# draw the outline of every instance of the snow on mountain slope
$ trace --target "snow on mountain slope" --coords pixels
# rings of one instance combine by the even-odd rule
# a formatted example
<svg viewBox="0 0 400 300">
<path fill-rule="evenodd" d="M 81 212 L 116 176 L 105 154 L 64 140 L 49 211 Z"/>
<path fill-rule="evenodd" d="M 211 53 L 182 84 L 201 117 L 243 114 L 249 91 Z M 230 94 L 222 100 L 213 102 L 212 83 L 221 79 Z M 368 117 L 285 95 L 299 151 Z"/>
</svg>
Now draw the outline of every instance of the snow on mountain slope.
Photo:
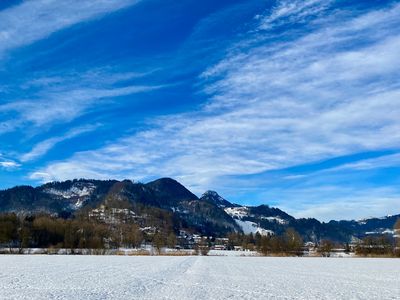
<svg viewBox="0 0 400 300">
<path fill-rule="evenodd" d="M 395 233 L 395 231 L 391 229 L 378 229 L 380 230 L 370 231 L 366 231 L 365 234 L 368 235 L 380 235 L 385 234 L 394 235 Z"/>
<path fill-rule="evenodd" d="M 62 199 L 72 201 L 69 205 L 71 209 L 76 210 L 82 208 L 85 203 L 92 194 L 96 187 L 93 183 L 85 183 L 77 182 L 72 185 L 69 189 L 63 190 L 64 189 L 48 188 L 43 191 L 43 192 L 57 197 L 61 197 Z"/>
<path fill-rule="evenodd" d="M 85 185 L 79 184 L 74 184 L 70 189 L 64 190 L 60 190 L 52 188 L 51 188 L 44 190 L 44 192 L 50 194 L 62 197 L 66 199 L 68 199 L 76 197 L 81 197 L 90 196 L 95 189 L 94 185 L 90 183 L 86 183 Z"/>
<path fill-rule="evenodd" d="M 256 223 L 251 221 L 245 220 L 244 222 L 243 218 L 250 217 L 249 213 L 249 209 L 250 208 L 242 206 L 244 207 L 229 207 L 224 209 L 227 214 L 231 216 L 240 227 L 246 235 L 251 233 L 255 234 L 258 233 L 264 236 L 274 235 L 273 231 L 265 229 L 261 227 Z M 286 222 L 286 221 L 277 217 L 265 217 L 270 221 L 276 221 L 280 223 L 281 224 L 286 224 L 281 222 Z"/>
<path fill-rule="evenodd" d="M 246 207 L 244 206 L 242 207 L 229 207 L 224 209 L 227 214 L 231 216 L 231 217 L 237 219 L 235 218 L 241 219 L 244 217 L 250 216 L 249 215 L 248 210 L 250 210 Z"/>
<path fill-rule="evenodd" d="M 249 234 L 251 233 L 255 234 L 258 233 L 263 236 L 269 236 L 274 234 L 274 232 L 270 230 L 267 230 L 258 226 L 256 223 L 249 221 L 244 221 L 236 219 L 235 220 L 235 221 L 242 229 L 245 234 Z"/>
</svg>

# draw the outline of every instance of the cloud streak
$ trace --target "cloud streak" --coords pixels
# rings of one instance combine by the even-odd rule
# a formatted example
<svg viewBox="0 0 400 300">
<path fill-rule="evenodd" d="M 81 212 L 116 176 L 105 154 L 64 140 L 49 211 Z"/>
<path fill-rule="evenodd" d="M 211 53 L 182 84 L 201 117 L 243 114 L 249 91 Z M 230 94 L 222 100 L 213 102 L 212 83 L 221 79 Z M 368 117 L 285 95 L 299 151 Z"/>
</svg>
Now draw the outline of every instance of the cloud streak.
<svg viewBox="0 0 400 300">
<path fill-rule="evenodd" d="M 24 82 L 24 88 L 34 87 L 39 86 L 39 90 L 33 93 L 31 99 L 23 99 L 10 102 L 0 105 L 0 116 L 3 115 L 3 120 L 0 124 L 0 135 L 6 133 L 29 126 L 43 130 L 44 126 L 49 127 L 60 124 L 69 122 L 85 114 L 95 106 L 98 108 L 107 103 L 109 104 L 115 102 L 117 97 L 129 96 L 140 93 L 152 91 L 164 87 L 162 86 L 126 85 L 121 86 L 125 80 L 140 77 L 140 74 L 132 73 L 120 73 L 107 70 L 100 71 L 96 70 L 91 72 L 83 72 L 75 74 L 63 74 L 63 76 L 58 76 L 39 78 L 32 81 Z"/>
<path fill-rule="evenodd" d="M 332 2 L 328 0 L 320 1 L 322 0 L 294 0 L 290 1 L 284 0 L 286 1 L 278 1 L 271 11 L 264 16 L 258 16 L 258 19 L 261 19 L 258 29 L 267 30 L 272 28 L 278 26 L 289 23 L 291 24 L 296 23 L 301 23 L 306 21 L 310 17 L 316 18 L 318 16 L 328 8 Z"/>
<path fill-rule="evenodd" d="M 1 153 L 0 154 L 0 170 L 2 169 L 8 171 L 12 171 L 19 168 L 22 165 L 17 162 L 6 157 Z"/>
<path fill-rule="evenodd" d="M 22 165 L 20 165 L 20 164 L 14 161 L 13 161 L 7 160 L 9 161 L 0 161 L 0 167 L 5 169 L 8 170 L 12 170 L 17 168 Z"/>
<path fill-rule="evenodd" d="M 33 147 L 31 151 L 20 156 L 20 162 L 26 162 L 31 161 L 39 158 L 46 154 L 50 150 L 59 143 L 69 139 L 71 139 L 83 134 L 96 130 L 100 125 L 99 124 L 95 125 L 91 125 L 83 126 L 70 130 L 64 135 L 50 138 L 40 142 Z"/>
<path fill-rule="evenodd" d="M 5 52 L 23 46 L 28 45 L 37 41 L 48 37 L 53 33 L 82 22 L 86 22 L 105 15 L 130 6 L 136 4 L 140 0 L 117 0 L 113 1 L 105 0 L 96 1 L 84 0 L 79 1 L 73 0 L 66 1 L 46 0 L 39 0 L 35 1 L 25 1 L 18 5 L 0 11 L 0 57 Z"/>
<path fill-rule="evenodd" d="M 41 126 L 50 123 L 54 123 L 68 122 L 81 115 L 95 102 L 101 99 L 130 95 L 137 93 L 145 92 L 159 88 L 150 86 L 129 86 L 120 88 L 97 89 L 80 88 L 69 90 L 48 91 L 35 101 L 31 100 L 25 100 L 13 102 L 0 106 L 0 112 L 17 112 L 20 116 L 20 120 L 14 120 L 10 122 L 15 123 L 28 122 L 32 123 L 36 126 Z"/>
</svg>

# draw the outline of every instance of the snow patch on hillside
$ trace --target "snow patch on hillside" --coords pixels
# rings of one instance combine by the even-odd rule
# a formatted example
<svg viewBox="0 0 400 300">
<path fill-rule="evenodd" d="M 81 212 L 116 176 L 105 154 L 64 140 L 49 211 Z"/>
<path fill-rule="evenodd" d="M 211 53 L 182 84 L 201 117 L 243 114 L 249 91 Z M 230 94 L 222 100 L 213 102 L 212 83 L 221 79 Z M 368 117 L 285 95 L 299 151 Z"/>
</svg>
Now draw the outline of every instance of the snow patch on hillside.
<svg viewBox="0 0 400 300">
<path fill-rule="evenodd" d="M 244 207 L 229 207 L 224 209 L 226 213 L 232 217 L 232 218 L 237 219 L 243 219 L 241 218 L 246 217 L 249 215 L 248 210 L 249 210 L 248 207 L 242 206 Z"/>
<path fill-rule="evenodd" d="M 367 218 L 356 220 L 357 223 L 361 225 L 363 225 L 367 224 L 368 221 L 379 219 L 377 220 L 385 220 L 390 218 L 394 216 L 390 215 L 386 215 L 388 216 L 379 217 L 379 218 L 372 217 L 372 216 Z"/>
<path fill-rule="evenodd" d="M 74 204 L 74 208 L 77 209 L 81 208 L 83 205 L 85 201 L 81 199 L 78 199 L 76 203 Z"/>
<path fill-rule="evenodd" d="M 395 230 L 389 229 L 380 229 L 373 231 L 368 231 L 364 233 L 367 235 L 377 235 L 386 234 L 393 235 L 395 234 Z"/>
<path fill-rule="evenodd" d="M 274 232 L 270 230 L 267 230 L 258 226 L 256 223 L 249 221 L 244 221 L 236 219 L 235 220 L 235 221 L 242 229 L 245 234 L 249 234 L 251 233 L 255 234 L 258 233 L 263 236 L 269 236 L 274 234 Z"/>
<path fill-rule="evenodd" d="M 89 183 L 85 185 L 73 185 L 70 189 L 64 190 L 60 190 L 52 188 L 46 189 L 44 192 L 48 193 L 53 195 L 62 197 L 66 199 L 69 199 L 77 197 L 83 197 L 90 196 L 95 189 L 94 185 L 90 183 Z M 79 203 L 76 204 L 79 205 Z"/>
<path fill-rule="evenodd" d="M 274 232 L 270 230 L 265 229 L 261 227 L 256 223 L 251 221 L 243 221 L 243 218 L 249 217 L 249 208 L 247 207 L 229 207 L 224 209 L 227 214 L 230 215 L 241 228 L 245 234 L 249 234 L 251 233 L 255 234 L 258 233 L 263 236 L 275 235 L 274 234 Z M 281 222 L 285 220 L 283 220 L 278 218 Z M 272 218 L 277 219 L 274 217 L 270 217 Z"/>
</svg>

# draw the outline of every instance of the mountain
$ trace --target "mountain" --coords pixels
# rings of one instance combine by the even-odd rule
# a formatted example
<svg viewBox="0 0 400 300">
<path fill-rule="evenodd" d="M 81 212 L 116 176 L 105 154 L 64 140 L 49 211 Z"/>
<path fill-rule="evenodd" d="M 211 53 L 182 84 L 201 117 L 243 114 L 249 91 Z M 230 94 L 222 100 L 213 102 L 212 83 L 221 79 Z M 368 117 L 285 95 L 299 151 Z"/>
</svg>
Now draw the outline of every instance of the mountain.
<svg viewBox="0 0 400 300">
<path fill-rule="evenodd" d="M 172 205 L 184 200 L 198 200 L 198 197 L 192 193 L 182 185 L 174 179 L 168 178 L 162 178 L 157 180 L 156 180 L 146 184 L 146 188 L 147 187 L 155 192 L 155 195 L 159 201 Z"/>
<path fill-rule="evenodd" d="M 394 234 L 393 227 L 396 222 L 400 217 L 400 215 L 390 215 L 385 217 L 377 218 L 373 218 L 373 217 L 365 219 L 354 221 L 355 220 L 349 221 L 331 221 L 327 224 L 329 224 L 343 228 L 346 228 L 348 231 L 355 232 L 359 235 L 369 235 L 390 234 Z"/>
<path fill-rule="evenodd" d="M 230 232 L 241 232 L 265 235 L 282 234 L 289 228 L 293 228 L 298 231 L 305 241 L 319 241 L 323 239 L 328 239 L 341 242 L 348 242 L 355 238 L 361 238 L 367 235 L 393 234 L 393 226 L 400 215 L 354 221 L 332 221 L 325 223 L 312 218 L 304 219 L 297 219 L 281 210 L 267 205 L 253 206 L 243 206 L 229 202 L 214 191 L 207 191 L 199 198 L 174 179 L 168 178 L 161 178 L 148 183 L 136 183 L 129 180 L 90 180 L 82 179 L 48 183 L 38 187 L 20 186 L 0 191 L 0 212 L 14 212 L 18 214 L 29 214 L 44 213 L 57 215 L 64 218 L 72 218 L 78 215 L 89 216 L 96 216 L 101 206 L 103 215 L 108 210 L 115 212 L 131 212 L 132 220 L 140 221 L 142 225 L 167 226 L 164 224 L 170 224 L 176 232 L 182 229 L 207 235 L 218 236 L 224 236 Z"/>
<path fill-rule="evenodd" d="M 205 202 L 212 203 L 216 205 L 221 208 L 230 207 L 235 207 L 240 205 L 233 204 L 228 201 L 220 196 L 217 192 L 208 190 L 210 191 L 206 191 L 201 197 L 200 200 Z"/>
<path fill-rule="evenodd" d="M 113 185 L 118 182 L 114 180 L 107 181 L 93 180 L 70 180 L 62 182 L 56 182 L 48 183 L 38 187 L 34 188 L 30 186 L 19 186 L 9 189 L 0 192 L 0 212 L 33 213 L 40 212 L 51 213 L 74 212 L 87 205 L 94 205 L 102 199 Z"/>
</svg>

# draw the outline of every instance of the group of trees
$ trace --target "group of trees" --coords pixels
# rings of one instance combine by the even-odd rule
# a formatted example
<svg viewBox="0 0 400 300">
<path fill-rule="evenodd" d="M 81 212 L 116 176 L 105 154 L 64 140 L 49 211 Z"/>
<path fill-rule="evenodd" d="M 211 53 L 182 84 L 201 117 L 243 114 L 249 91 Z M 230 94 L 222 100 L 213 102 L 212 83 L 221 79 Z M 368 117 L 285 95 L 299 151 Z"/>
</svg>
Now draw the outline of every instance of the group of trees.
<svg viewBox="0 0 400 300">
<path fill-rule="evenodd" d="M 22 234 L 22 230 L 18 230 L 19 228 L 19 221 L 15 214 L 8 214 L 0 216 L 0 244 L 7 244 L 11 249 L 13 241 L 17 240 L 17 239 L 21 241 L 21 244 L 23 238 L 21 232 Z"/>
<path fill-rule="evenodd" d="M 239 246 L 245 249 L 252 250 L 256 250 L 266 255 L 272 255 L 276 254 L 283 255 L 302 255 L 303 251 L 303 241 L 301 237 L 298 232 L 291 228 L 288 228 L 283 235 L 275 235 L 263 236 L 258 233 L 254 234 L 245 235 L 240 233 L 233 233 L 229 235 L 229 243 L 228 248 L 233 250 L 235 246 Z"/>
<path fill-rule="evenodd" d="M 400 257 L 400 218 L 396 223 L 394 227 L 395 239 L 396 243 L 395 244 L 395 255 L 399 257 Z"/>
<path fill-rule="evenodd" d="M 367 236 L 356 246 L 355 250 L 358 255 L 367 256 L 396 256 L 400 257 L 400 219 L 394 224 L 394 236 L 393 238 L 387 235 L 373 236 Z"/>
<path fill-rule="evenodd" d="M 355 250 L 356 254 L 364 256 L 390 256 L 394 254 L 394 244 L 392 239 L 387 236 L 367 236 L 363 240 L 356 245 Z"/>
<path fill-rule="evenodd" d="M 140 245 L 145 237 L 136 224 L 127 224 L 109 225 L 82 219 L 67 219 L 57 218 L 46 215 L 18 217 L 16 214 L 5 214 L 0 216 L 0 244 L 12 248 L 19 248 L 19 249 L 32 247 L 45 248 L 65 248 L 70 249 L 83 248 L 98 249 L 124 247 L 136 247 Z"/>
<path fill-rule="evenodd" d="M 169 213 L 156 209 L 144 209 L 141 212 L 144 218 L 139 220 L 139 224 L 135 221 L 129 222 L 123 222 L 117 221 L 112 224 L 89 218 L 83 214 L 78 215 L 72 218 L 63 218 L 42 214 L 31 216 L 19 216 L 13 213 L 0 214 L 0 248 L 18 249 L 21 252 L 23 248 L 55 248 L 72 249 L 71 253 L 75 249 L 104 249 L 131 248 L 137 248 L 144 244 L 153 245 L 155 249 L 159 251 L 164 247 L 176 248 L 177 243 L 177 239 L 174 227 L 174 221 Z"/>
</svg>

